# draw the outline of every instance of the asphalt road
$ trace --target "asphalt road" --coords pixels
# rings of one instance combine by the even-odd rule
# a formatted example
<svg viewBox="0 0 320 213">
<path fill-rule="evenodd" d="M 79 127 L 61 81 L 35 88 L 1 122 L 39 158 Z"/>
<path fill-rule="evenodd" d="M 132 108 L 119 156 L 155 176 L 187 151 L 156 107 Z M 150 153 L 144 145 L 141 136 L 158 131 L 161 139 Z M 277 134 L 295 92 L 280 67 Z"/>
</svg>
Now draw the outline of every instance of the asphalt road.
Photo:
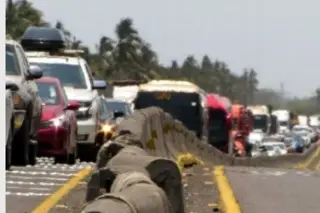
<svg viewBox="0 0 320 213">
<path fill-rule="evenodd" d="M 319 185 L 320 181 L 320 173 L 315 171 L 286 169 L 254 168 L 238 167 L 225 167 L 225 175 L 227 176 L 235 197 L 239 203 L 242 213 L 255 213 L 259 212 L 268 213 L 273 213 L 277 212 L 286 213 L 319 213 L 320 205 L 319 199 L 320 195 L 320 189 Z"/>
<path fill-rule="evenodd" d="M 53 164 L 53 159 L 47 158 L 38 158 L 36 166 L 18 167 L 12 167 L 10 171 L 6 171 L 6 213 L 30 213 L 47 198 L 55 192 L 69 180 L 75 176 L 81 170 L 85 168 L 90 167 L 93 165 L 92 163 L 80 162 L 74 165 Z"/>
</svg>

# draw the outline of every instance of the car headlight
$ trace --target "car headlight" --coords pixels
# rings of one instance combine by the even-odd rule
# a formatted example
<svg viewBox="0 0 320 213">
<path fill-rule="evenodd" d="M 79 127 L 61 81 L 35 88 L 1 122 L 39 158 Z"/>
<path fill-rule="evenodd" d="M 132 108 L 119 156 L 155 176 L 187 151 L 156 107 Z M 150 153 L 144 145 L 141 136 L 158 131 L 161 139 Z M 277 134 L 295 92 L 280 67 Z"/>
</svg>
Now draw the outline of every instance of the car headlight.
<svg viewBox="0 0 320 213">
<path fill-rule="evenodd" d="M 65 115 L 63 115 L 65 114 L 61 115 L 57 117 L 46 121 L 42 121 L 41 124 L 41 128 L 57 127 L 62 126 L 65 120 Z"/>
<path fill-rule="evenodd" d="M 113 132 L 114 126 L 110 124 L 106 124 L 102 125 L 102 130 L 104 133 L 108 133 Z"/>
<path fill-rule="evenodd" d="M 55 118 L 50 120 L 52 123 L 52 125 L 57 127 L 62 125 L 63 124 L 65 119 L 65 115 L 63 114 Z"/>
<path fill-rule="evenodd" d="M 15 110 L 16 109 L 23 109 L 24 107 L 24 102 L 20 95 L 16 92 L 12 92 L 12 98 Z"/>
</svg>

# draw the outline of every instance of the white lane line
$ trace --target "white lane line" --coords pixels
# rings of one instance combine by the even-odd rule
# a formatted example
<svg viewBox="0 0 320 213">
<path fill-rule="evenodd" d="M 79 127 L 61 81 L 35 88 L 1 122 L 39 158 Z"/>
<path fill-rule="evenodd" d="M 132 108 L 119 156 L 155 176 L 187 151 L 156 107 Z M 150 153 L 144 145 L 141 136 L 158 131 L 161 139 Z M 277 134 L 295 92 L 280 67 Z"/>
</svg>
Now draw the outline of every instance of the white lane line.
<svg viewBox="0 0 320 213">
<path fill-rule="evenodd" d="M 13 180 L 11 179 L 27 180 L 32 180 L 36 179 L 38 180 L 42 179 L 40 180 L 58 181 L 63 181 L 65 182 L 70 179 L 69 178 L 65 178 L 51 177 L 31 176 L 33 177 L 27 176 L 11 175 L 7 175 L 6 177 L 7 181 L 8 179 Z"/>
<path fill-rule="evenodd" d="M 32 182 L 16 181 L 10 181 L 10 180 L 8 181 L 7 179 L 6 184 L 21 185 L 30 185 L 35 186 L 39 185 L 40 186 L 60 186 L 64 184 L 61 183 L 57 184 L 59 183 L 47 182 Z"/>
<path fill-rule="evenodd" d="M 16 186 L 6 186 L 6 192 L 7 191 L 8 191 L 7 189 L 15 189 L 20 190 L 35 191 L 53 191 L 53 188 L 48 188 L 32 187 L 28 187 L 28 188 Z"/>
<path fill-rule="evenodd" d="M 25 171 L 17 170 L 13 170 L 11 171 L 7 171 L 6 174 L 14 174 L 27 175 L 38 176 L 42 175 L 47 176 L 55 176 L 66 177 L 70 177 L 74 176 L 74 173 L 70 173 L 54 172 L 38 171 Z"/>
<path fill-rule="evenodd" d="M 49 196 L 52 194 L 50 193 L 37 193 L 29 192 L 25 193 L 19 192 L 13 192 L 7 191 L 6 194 L 6 196 L 15 196 L 30 197 L 34 197 L 45 196 Z"/>
</svg>

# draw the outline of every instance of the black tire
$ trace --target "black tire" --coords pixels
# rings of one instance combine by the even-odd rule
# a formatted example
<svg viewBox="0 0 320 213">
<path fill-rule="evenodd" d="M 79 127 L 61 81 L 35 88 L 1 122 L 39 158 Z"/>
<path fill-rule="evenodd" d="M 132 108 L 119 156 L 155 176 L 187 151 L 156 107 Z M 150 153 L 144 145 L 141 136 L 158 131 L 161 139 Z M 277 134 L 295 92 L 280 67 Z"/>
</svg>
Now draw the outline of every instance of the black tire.
<svg viewBox="0 0 320 213">
<path fill-rule="evenodd" d="M 22 125 L 15 136 L 14 137 L 12 145 L 12 163 L 19 166 L 24 166 L 28 165 L 29 161 L 29 152 L 30 140 L 29 136 L 30 130 L 30 120 L 29 122 L 30 117 L 26 115 Z"/>
<path fill-rule="evenodd" d="M 77 144 L 78 158 L 83 162 L 94 162 L 96 161 L 96 157 L 98 152 L 98 149 L 95 144 Z"/>
<path fill-rule="evenodd" d="M 6 153 L 6 170 L 9 170 L 11 166 L 12 162 L 12 148 L 13 132 L 13 128 L 12 125 L 9 131 L 8 140 L 7 138 Z"/>
<path fill-rule="evenodd" d="M 63 154 L 65 155 L 58 155 L 54 156 L 54 163 L 57 164 L 57 163 L 62 164 L 66 164 L 68 161 L 68 156 L 69 158 L 68 154 Z"/>
<path fill-rule="evenodd" d="M 36 143 L 30 143 L 29 148 L 29 164 L 31 165 L 35 165 L 36 163 L 36 159 L 38 152 L 38 144 Z"/>
</svg>

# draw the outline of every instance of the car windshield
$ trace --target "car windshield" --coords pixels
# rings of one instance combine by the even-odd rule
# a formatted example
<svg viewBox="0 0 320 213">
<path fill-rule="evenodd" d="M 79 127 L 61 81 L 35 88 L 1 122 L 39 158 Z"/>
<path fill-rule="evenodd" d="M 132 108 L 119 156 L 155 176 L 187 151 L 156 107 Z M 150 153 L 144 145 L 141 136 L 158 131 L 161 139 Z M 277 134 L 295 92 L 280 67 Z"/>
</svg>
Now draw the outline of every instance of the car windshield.
<svg viewBox="0 0 320 213">
<path fill-rule="evenodd" d="M 288 126 L 288 122 L 286 121 L 279 121 L 279 125 L 282 126 Z"/>
<path fill-rule="evenodd" d="M 108 105 L 112 111 L 122 112 L 126 114 L 128 113 L 127 104 L 123 102 L 111 101 L 107 101 Z"/>
<path fill-rule="evenodd" d="M 150 92 L 140 91 L 137 96 L 134 102 L 135 109 L 140 109 L 154 106 L 162 108 L 166 112 L 171 114 L 175 119 L 179 120 L 189 129 L 195 131 L 199 136 L 203 128 L 203 123 L 202 108 L 200 101 L 200 97 L 198 93 L 173 92 L 164 92 L 166 91 L 156 92 L 154 91 Z"/>
<path fill-rule="evenodd" d="M 275 145 L 281 149 L 285 149 L 285 145 L 284 144 Z"/>
<path fill-rule="evenodd" d="M 81 89 L 86 89 L 87 87 L 84 74 L 83 73 L 80 66 L 78 65 L 73 64 L 45 63 L 31 63 L 31 65 L 37 65 L 43 72 L 43 76 L 49 76 L 53 77 L 58 78 L 64 87 L 71 87 Z"/>
<path fill-rule="evenodd" d="M 267 116 L 265 115 L 254 115 L 253 118 L 253 125 L 254 129 L 260 129 L 264 132 L 268 131 L 267 130 Z"/>
<path fill-rule="evenodd" d="M 265 146 L 267 151 L 273 151 L 274 149 L 274 147 L 270 145 L 263 145 Z"/>
<path fill-rule="evenodd" d="M 57 84 L 51 83 L 37 82 L 38 92 L 39 90 L 39 95 L 42 101 L 45 105 L 58 105 L 59 101 L 58 95 L 58 91 L 56 85 Z"/>
<path fill-rule="evenodd" d="M 15 52 L 14 47 L 13 45 L 6 44 L 6 75 L 21 75 L 21 72 L 18 64 L 18 60 Z"/>
</svg>

